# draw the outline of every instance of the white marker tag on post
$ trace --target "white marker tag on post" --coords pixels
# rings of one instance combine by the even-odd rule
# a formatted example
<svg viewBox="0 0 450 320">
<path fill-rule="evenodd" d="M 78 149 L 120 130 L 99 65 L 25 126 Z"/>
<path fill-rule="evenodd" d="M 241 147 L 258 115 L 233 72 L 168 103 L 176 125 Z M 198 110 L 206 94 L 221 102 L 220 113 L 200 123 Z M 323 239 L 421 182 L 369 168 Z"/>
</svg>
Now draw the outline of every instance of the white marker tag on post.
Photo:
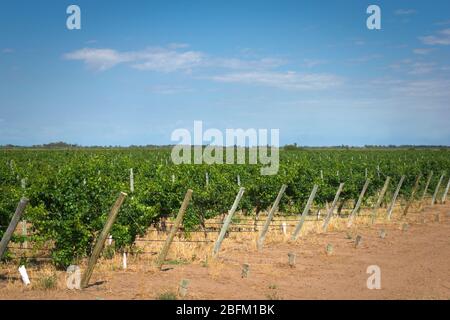
<svg viewBox="0 0 450 320">
<path fill-rule="evenodd" d="M 31 284 L 31 283 L 28 276 L 26 269 L 24 265 L 20 266 L 18 270 L 21 276 L 22 280 L 25 285 L 27 285 Z"/>
</svg>

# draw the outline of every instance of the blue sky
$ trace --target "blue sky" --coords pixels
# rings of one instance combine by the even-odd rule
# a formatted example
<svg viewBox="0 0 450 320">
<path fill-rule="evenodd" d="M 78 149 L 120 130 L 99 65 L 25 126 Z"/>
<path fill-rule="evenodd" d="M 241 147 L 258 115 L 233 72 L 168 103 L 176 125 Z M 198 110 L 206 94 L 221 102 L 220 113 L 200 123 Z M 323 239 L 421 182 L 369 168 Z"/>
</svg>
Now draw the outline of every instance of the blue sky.
<svg viewBox="0 0 450 320">
<path fill-rule="evenodd" d="M 169 144 L 172 131 L 178 128 L 193 130 L 193 120 L 202 120 L 205 128 L 253 128 L 280 129 L 280 144 L 296 143 L 304 145 L 427 144 L 450 144 L 450 1 L 207 1 L 17 1 L 1 0 L 0 8 L 0 144 L 32 145 L 56 141 L 92 145 Z M 382 30 L 366 29 L 366 8 L 371 4 L 380 5 Z M 81 30 L 68 30 L 66 9 L 71 3 L 81 7 Z"/>
</svg>

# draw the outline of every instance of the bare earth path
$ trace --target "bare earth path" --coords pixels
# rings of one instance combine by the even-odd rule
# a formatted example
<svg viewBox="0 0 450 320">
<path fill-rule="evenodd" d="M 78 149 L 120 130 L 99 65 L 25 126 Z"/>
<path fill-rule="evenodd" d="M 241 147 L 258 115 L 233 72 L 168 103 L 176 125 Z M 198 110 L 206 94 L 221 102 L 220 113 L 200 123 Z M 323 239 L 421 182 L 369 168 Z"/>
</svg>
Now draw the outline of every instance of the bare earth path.
<svg viewBox="0 0 450 320">
<path fill-rule="evenodd" d="M 345 231 L 309 235 L 296 244 L 286 243 L 267 244 L 261 252 L 243 250 L 237 245 L 221 253 L 220 262 L 212 262 L 206 266 L 198 264 L 170 266 L 166 271 L 150 271 L 146 272 L 133 270 L 108 272 L 94 272 L 91 283 L 99 282 L 83 291 L 73 292 L 61 289 L 53 290 L 38 290 L 23 287 L 19 280 L 13 282 L 5 280 L 5 276 L 0 274 L 0 299 L 154 299 L 164 292 L 175 292 L 181 279 L 190 279 L 188 299 L 450 299 L 450 205 L 440 206 L 425 209 L 426 224 L 410 221 L 408 231 L 402 231 L 400 222 L 358 228 L 357 233 L 362 236 L 362 243 L 359 248 L 354 248 L 354 240 L 348 238 Z M 368 265 L 378 265 L 381 269 L 381 290 L 367 290 L 366 281 L 369 276 L 366 272 Z M 296 267 L 292 268 L 287 265 L 287 252 L 294 252 L 297 256 Z M 243 263 L 250 263 L 250 276 L 245 279 L 241 279 L 241 268 Z M 328 257 L 325 252 L 325 248 L 328 243 L 333 244 L 333 254 Z M 381 239 L 378 234 L 381 227 L 387 230 L 387 238 Z M 436 212 L 440 213 L 440 222 L 435 221 Z"/>
</svg>

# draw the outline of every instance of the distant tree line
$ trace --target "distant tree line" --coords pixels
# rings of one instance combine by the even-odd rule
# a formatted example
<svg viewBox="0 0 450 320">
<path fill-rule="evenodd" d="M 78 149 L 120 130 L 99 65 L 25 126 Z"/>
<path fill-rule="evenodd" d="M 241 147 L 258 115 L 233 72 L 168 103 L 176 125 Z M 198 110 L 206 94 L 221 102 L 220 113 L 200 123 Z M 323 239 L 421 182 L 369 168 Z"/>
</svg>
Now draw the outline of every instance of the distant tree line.
<svg viewBox="0 0 450 320">
<path fill-rule="evenodd" d="M 130 148 L 130 149 L 137 148 L 144 148 L 161 149 L 173 147 L 175 145 L 154 145 L 150 144 L 146 145 L 112 146 L 114 145 L 104 146 L 96 145 L 88 146 L 84 146 L 76 144 L 72 144 L 60 141 L 58 142 L 53 142 L 46 144 L 27 146 L 14 145 L 10 144 L 4 145 L 0 145 L 0 149 L 12 149 L 16 148 L 39 149 L 79 149 L 83 148 L 90 149 L 110 149 L 115 148 L 119 149 Z M 353 146 L 348 145 L 328 146 L 301 146 L 296 143 L 291 144 L 287 144 L 281 147 L 281 148 L 285 150 L 308 149 L 449 149 L 450 146 L 440 145 L 375 145 Z"/>
</svg>

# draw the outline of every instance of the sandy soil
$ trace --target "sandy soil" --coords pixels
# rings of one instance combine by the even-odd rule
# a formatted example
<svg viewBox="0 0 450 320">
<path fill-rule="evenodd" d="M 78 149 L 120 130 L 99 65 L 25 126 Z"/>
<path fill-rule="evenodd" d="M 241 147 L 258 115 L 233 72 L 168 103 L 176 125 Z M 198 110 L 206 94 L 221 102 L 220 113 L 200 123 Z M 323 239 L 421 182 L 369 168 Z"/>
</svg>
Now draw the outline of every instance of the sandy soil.
<svg viewBox="0 0 450 320">
<path fill-rule="evenodd" d="M 236 244 L 225 246 L 218 260 L 210 260 L 206 263 L 165 266 L 164 271 L 157 271 L 140 261 L 140 268 L 133 267 L 133 261 L 129 260 L 130 268 L 125 271 L 117 267 L 115 271 L 95 270 L 91 281 L 92 285 L 83 291 L 70 291 L 63 288 L 65 274 L 60 273 L 61 283 L 58 289 L 46 290 L 23 286 L 18 278 L 5 270 L 0 271 L 0 299 L 157 299 L 164 292 L 176 293 L 181 279 L 189 279 L 189 287 L 186 299 L 450 299 L 450 205 L 440 205 L 427 209 L 423 212 L 427 220 L 423 223 L 420 215 L 412 213 L 408 218 L 409 230 L 402 230 L 404 222 L 399 220 L 384 224 L 356 226 L 349 231 L 344 230 L 318 234 L 311 233 L 294 243 L 284 241 L 268 243 L 261 252 Z M 381 290 L 368 290 L 366 283 L 369 276 L 366 271 L 369 265 L 378 265 L 381 270 Z M 243 263 L 251 265 L 248 278 L 240 277 Z M 288 264 L 288 252 L 296 253 L 296 265 L 292 268 Z M 362 236 L 362 243 L 356 248 L 354 238 L 357 234 Z M 326 254 L 326 244 L 332 244 L 334 252 L 330 255 Z M 379 232 L 384 228 L 387 232 L 385 239 L 379 238 Z M 435 221 L 436 213 L 441 221 Z"/>
</svg>

